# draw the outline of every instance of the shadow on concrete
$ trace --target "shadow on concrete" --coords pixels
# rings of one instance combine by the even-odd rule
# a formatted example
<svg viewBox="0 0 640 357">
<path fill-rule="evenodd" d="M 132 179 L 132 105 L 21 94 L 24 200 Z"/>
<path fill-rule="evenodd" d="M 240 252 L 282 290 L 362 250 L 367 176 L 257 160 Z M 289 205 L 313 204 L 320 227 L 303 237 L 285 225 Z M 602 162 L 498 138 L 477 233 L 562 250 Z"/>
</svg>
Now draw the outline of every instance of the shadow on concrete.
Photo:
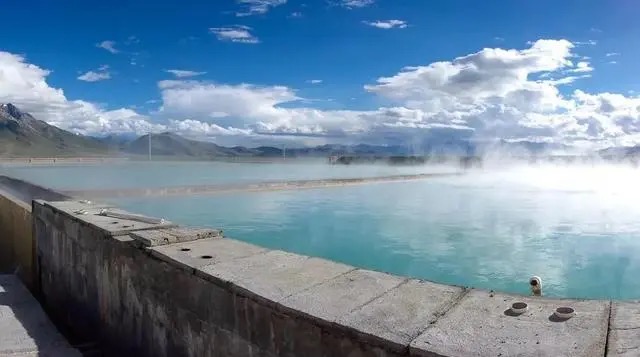
<svg viewBox="0 0 640 357">
<path fill-rule="evenodd" d="M 568 318 L 561 318 L 554 314 L 551 314 L 548 319 L 552 322 L 564 322 L 570 319 L 570 317 Z"/>
<path fill-rule="evenodd" d="M 504 311 L 504 315 L 512 317 L 517 317 L 522 315 L 524 313 L 517 313 L 513 312 L 511 308 L 509 308 Z"/>
<path fill-rule="evenodd" d="M 0 355 L 19 355 L 55 357 L 61 356 L 78 357 L 82 356 L 78 351 L 70 346 L 66 340 L 56 329 L 38 303 L 16 276 L 12 275 L 0 275 Z"/>
</svg>

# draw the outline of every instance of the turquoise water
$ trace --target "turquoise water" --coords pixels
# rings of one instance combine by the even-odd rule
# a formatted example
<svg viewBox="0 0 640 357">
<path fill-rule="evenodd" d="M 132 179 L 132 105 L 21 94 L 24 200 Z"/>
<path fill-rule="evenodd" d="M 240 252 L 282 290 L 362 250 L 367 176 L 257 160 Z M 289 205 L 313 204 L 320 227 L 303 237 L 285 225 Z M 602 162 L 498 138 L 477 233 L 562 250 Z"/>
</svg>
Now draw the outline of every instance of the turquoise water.
<svg viewBox="0 0 640 357">
<path fill-rule="evenodd" d="M 334 178 L 371 177 L 432 172 L 454 171 L 457 169 L 442 167 L 412 166 L 361 165 L 353 166 L 331 165 L 320 163 L 277 163 L 251 164 L 215 162 L 127 162 L 118 164 L 74 165 L 33 165 L 29 166 L 9 164 L 0 165 L 0 174 L 27 180 L 51 188 L 64 190 L 73 189 L 99 189 L 177 186 L 258 182 L 274 180 L 296 180 Z"/>
<path fill-rule="evenodd" d="M 122 200 L 117 203 L 129 210 L 174 220 L 188 225 L 222 227 L 228 236 L 265 246 L 339 261 L 362 267 L 446 283 L 528 294 L 528 277 L 536 275 L 542 276 L 545 295 L 563 297 L 634 299 L 640 298 L 640 209 L 637 191 L 627 191 L 639 175 L 637 170 L 624 170 L 617 179 L 611 174 L 590 171 L 564 172 L 560 169 L 542 174 L 531 170 L 476 174 L 464 177 L 326 189 L 191 197 L 168 197 Z M 607 182 L 611 185 L 603 189 L 598 186 Z"/>
<path fill-rule="evenodd" d="M 341 261 L 352 265 L 445 283 L 527 294 L 529 276 L 542 276 L 544 295 L 566 297 L 640 299 L 640 203 L 640 170 L 620 167 L 588 167 L 576 168 L 538 167 L 488 170 L 471 173 L 465 176 L 337 188 L 199 196 L 130 198 L 114 201 L 120 206 L 131 211 L 164 218 L 187 225 L 223 228 L 227 236 L 268 247 Z M 171 170 L 155 168 L 163 176 L 155 178 L 148 173 L 138 172 L 131 174 L 129 180 L 141 177 L 163 183 L 208 182 L 206 178 L 190 176 L 200 171 Z M 329 175 L 332 168 L 321 165 L 314 168 L 289 167 L 290 172 L 271 172 L 272 176 L 292 177 L 310 174 Z M 75 167 L 65 172 L 62 168 L 58 175 L 71 181 L 83 180 Z M 140 185 L 120 177 L 117 184 Z M 349 176 L 363 176 L 355 169 L 349 169 Z M 44 183 L 48 179 L 41 177 L 29 177 Z M 260 166 L 241 169 L 251 172 Z M 225 181 L 234 173 L 224 173 Z"/>
</svg>

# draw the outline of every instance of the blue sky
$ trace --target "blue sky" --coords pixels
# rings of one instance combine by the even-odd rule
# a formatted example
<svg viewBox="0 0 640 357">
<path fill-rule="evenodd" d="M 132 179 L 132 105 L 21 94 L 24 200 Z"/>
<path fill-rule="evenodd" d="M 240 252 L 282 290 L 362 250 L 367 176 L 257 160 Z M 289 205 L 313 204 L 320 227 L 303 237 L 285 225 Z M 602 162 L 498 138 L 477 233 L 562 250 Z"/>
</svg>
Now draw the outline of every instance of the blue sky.
<svg viewBox="0 0 640 357">
<path fill-rule="evenodd" d="M 227 144 L 291 140 L 309 144 L 336 141 L 384 143 L 431 138 L 445 129 L 452 135 L 467 138 L 546 141 L 582 145 L 635 144 L 640 125 L 637 102 L 640 25 L 640 5 L 633 0 L 607 1 L 549 1 L 291 0 L 131 1 L 41 0 L 3 0 L 3 28 L 0 47 L 6 58 L 0 64 L 0 74 L 14 72 L 12 79 L 0 76 L 0 102 L 12 101 L 36 113 L 41 119 L 77 132 L 96 134 L 170 130 Z M 476 71 L 461 82 L 452 73 L 469 67 Z M 203 72 L 190 77 L 177 77 L 166 70 Z M 475 55 L 467 61 L 456 63 L 456 58 Z M 501 49 L 501 53 L 481 52 L 485 49 Z M 536 47 L 536 40 L 553 41 Z M 507 50 L 512 50 L 521 58 L 514 59 Z M 608 102 L 616 108 L 601 110 Z M 392 79 L 385 86 L 378 79 Z M 41 73 L 29 73 L 35 65 Z M 436 62 L 449 63 L 436 69 Z M 561 84 L 548 82 L 566 78 Z"/>
</svg>

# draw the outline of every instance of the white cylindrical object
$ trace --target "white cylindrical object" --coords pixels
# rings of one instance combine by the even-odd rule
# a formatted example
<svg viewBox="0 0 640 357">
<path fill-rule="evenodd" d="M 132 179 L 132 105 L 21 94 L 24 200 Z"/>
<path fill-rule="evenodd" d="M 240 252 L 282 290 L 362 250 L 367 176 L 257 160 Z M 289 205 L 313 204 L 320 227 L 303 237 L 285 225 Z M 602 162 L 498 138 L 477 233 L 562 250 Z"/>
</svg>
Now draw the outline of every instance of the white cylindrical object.
<svg viewBox="0 0 640 357">
<path fill-rule="evenodd" d="M 541 278 L 537 276 L 532 276 L 529 281 L 530 286 L 532 294 L 532 295 L 537 296 L 542 296 L 542 285 Z"/>
</svg>

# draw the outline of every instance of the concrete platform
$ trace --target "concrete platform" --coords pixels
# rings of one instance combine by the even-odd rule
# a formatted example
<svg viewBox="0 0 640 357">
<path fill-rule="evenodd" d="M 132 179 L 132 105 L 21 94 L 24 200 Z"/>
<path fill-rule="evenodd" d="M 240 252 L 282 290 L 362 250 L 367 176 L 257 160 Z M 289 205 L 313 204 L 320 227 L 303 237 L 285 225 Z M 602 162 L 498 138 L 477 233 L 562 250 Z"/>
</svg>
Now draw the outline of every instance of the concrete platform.
<svg viewBox="0 0 640 357">
<path fill-rule="evenodd" d="M 561 300 L 526 297 L 472 290 L 455 306 L 428 328 L 410 344 L 411 355 L 426 356 L 440 355 L 448 356 L 603 356 L 605 351 L 610 303 L 606 301 Z M 575 316 L 567 320 L 558 320 L 553 314 L 556 308 L 562 306 L 573 307 L 576 312 Z M 529 311 L 517 316 L 509 312 L 512 303 L 521 301 L 529 304 Z"/>
<path fill-rule="evenodd" d="M 131 213 L 117 208 L 111 208 L 107 205 L 97 203 L 82 201 L 72 201 L 46 202 L 42 201 L 44 205 L 63 212 L 71 217 L 81 220 L 103 231 L 105 234 L 114 236 L 127 234 L 134 231 L 148 230 L 168 228 L 175 228 L 177 225 L 165 220 Z M 107 216 L 99 214 L 104 210 L 108 210 Z"/>
<path fill-rule="evenodd" d="M 613 302 L 611 310 L 609 339 L 607 347 L 607 356 L 640 356 L 640 302 Z"/>
<path fill-rule="evenodd" d="M 38 303 L 15 275 L 0 275 L 0 356 L 28 356 L 67 357 L 81 357 L 80 353 L 71 347 L 50 321 Z"/>
<path fill-rule="evenodd" d="M 320 319 L 330 322 L 335 322 L 342 317 L 357 309 L 403 283 L 406 279 L 388 274 L 371 271 L 356 269 L 326 282 L 303 291 L 281 301 L 282 306 L 299 311 L 316 319 Z"/>
<path fill-rule="evenodd" d="M 274 250 L 261 254 L 253 255 L 246 258 L 231 260 L 223 263 L 206 266 L 201 268 L 202 271 L 225 281 L 231 282 L 237 286 L 261 297 L 276 302 L 294 294 L 337 277 L 353 269 L 352 267 L 318 258 L 313 258 Z"/>
<path fill-rule="evenodd" d="M 235 259 L 247 257 L 266 252 L 268 249 L 259 247 L 236 240 L 220 238 L 207 238 L 184 243 L 173 244 L 148 248 L 152 255 L 169 263 L 175 264 L 185 269 L 189 270 L 193 269 L 197 270 L 202 267 Z M 204 272 L 203 277 L 209 276 Z"/>
<path fill-rule="evenodd" d="M 412 279 L 400 285 L 360 308 L 338 319 L 339 324 L 350 327 L 367 335 L 363 337 L 376 339 L 381 343 L 390 342 L 396 344 L 397 350 L 402 350 L 431 324 L 448 311 L 466 292 L 464 288 L 439 284 Z"/>
</svg>

